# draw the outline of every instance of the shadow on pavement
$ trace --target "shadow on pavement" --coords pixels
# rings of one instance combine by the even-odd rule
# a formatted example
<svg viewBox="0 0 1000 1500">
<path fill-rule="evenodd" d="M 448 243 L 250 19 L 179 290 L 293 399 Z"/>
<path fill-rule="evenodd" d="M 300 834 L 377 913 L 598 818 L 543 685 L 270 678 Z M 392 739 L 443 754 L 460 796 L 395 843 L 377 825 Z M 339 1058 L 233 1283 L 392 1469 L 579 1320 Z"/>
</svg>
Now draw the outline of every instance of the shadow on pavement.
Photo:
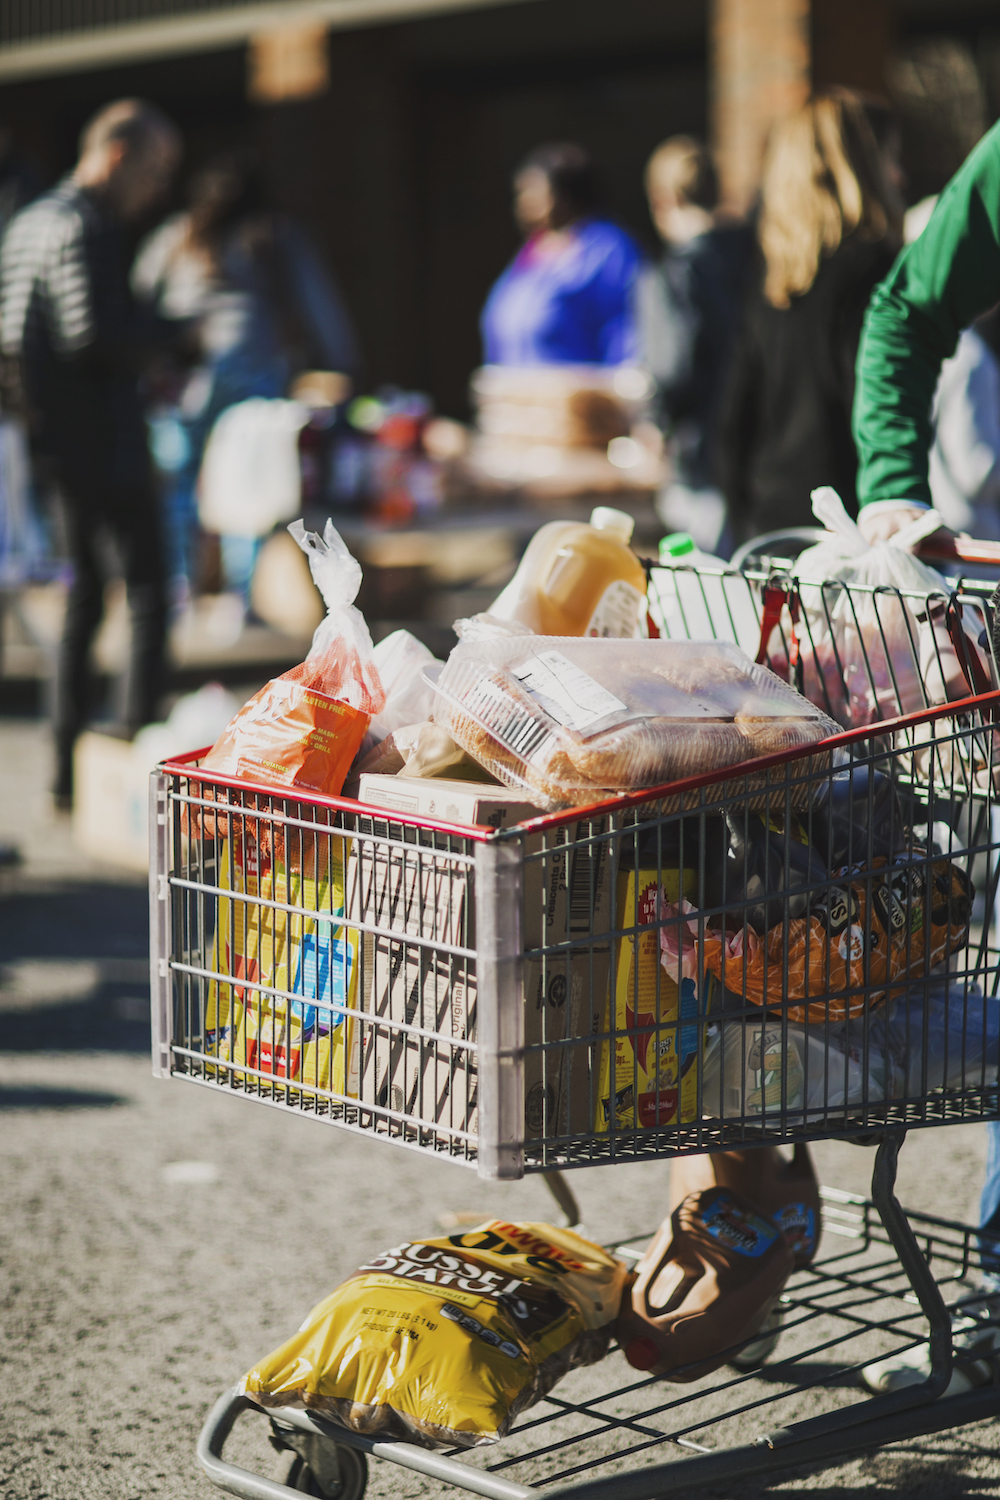
<svg viewBox="0 0 1000 1500">
<path fill-rule="evenodd" d="M 37 890 L 20 891 L 5 898 L 2 905 L 3 918 L 0 924 L 0 964 L 27 958 L 61 958 L 148 957 L 148 893 L 144 885 L 102 882 L 48 884 Z"/>
<path fill-rule="evenodd" d="M 61 1110 L 100 1109 L 116 1107 L 128 1102 L 123 1096 L 104 1092 L 60 1088 L 34 1087 L 11 1088 L 0 1086 L 0 1112 L 14 1110 Z"/>
<path fill-rule="evenodd" d="M 149 1052 L 151 1045 L 151 1034 L 148 1016 L 148 990 L 146 999 L 147 1011 L 144 1019 L 136 1020 L 131 1017 L 135 986 L 103 984 L 85 1001 L 32 1008 L 3 1014 L 0 1035 L 0 1051 L 13 1052 L 94 1050 L 118 1052 Z"/>
<path fill-rule="evenodd" d="M 98 1050 L 141 1053 L 150 1047 L 148 964 L 148 893 L 141 884 L 98 881 L 49 883 L 34 889 L 21 889 L 0 901 L 0 969 L 37 964 L 96 965 L 97 979 L 83 993 L 64 995 L 41 988 L 15 1004 L 3 1005 L 0 993 L 0 1051 Z"/>
</svg>

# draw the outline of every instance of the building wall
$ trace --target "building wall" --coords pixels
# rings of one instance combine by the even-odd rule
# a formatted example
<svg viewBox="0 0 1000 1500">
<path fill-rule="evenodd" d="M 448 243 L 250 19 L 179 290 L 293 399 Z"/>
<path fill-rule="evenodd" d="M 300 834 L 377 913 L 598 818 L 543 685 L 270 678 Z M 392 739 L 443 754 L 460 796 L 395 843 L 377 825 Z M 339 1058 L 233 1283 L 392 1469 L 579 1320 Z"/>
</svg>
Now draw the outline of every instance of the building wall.
<svg viewBox="0 0 1000 1500">
<path fill-rule="evenodd" d="M 72 164 L 79 127 L 98 105 L 126 93 L 152 97 L 177 119 L 188 141 L 188 169 L 223 147 L 256 143 L 266 164 L 275 202 L 311 226 L 340 281 L 359 328 L 370 387 L 386 382 L 430 390 L 443 411 L 464 415 L 468 373 L 479 360 L 478 315 L 488 288 L 517 246 L 509 205 L 511 171 L 528 149 L 546 139 L 578 139 L 594 153 L 604 184 L 608 209 L 653 251 L 656 247 L 640 181 L 644 162 L 657 142 L 678 131 L 706 134 L 709 124 L 708 32 L 721 0 L 535 0 L 522 4 L 330 35 L 330 91 L 311 102 L 256 106 L 247 102 L 244 48 L 6 86 L 0 98 L 0 118 L 51 181 Z M 886 78 L 887 48 L 945 33 L 956 35 L 981 67 L 990 117 L 1000 111 L 1000 22 L 995 4 L 907 0 L 812 0 L 810 33 L 814 82 L 847 82 L 875 88 Z M 913 135 L 914 185 L 925 191 L 932 176 L 921 176 L 919 134 Z"/>
</svg>

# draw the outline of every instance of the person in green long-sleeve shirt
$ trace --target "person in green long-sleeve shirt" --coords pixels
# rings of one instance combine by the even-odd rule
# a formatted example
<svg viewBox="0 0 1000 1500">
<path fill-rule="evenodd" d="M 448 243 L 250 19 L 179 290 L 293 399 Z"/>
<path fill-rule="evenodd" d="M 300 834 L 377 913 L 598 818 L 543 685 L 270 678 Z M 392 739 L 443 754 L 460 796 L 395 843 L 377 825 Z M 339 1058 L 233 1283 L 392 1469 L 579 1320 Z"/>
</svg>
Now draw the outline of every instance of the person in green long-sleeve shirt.
<svg viewBox="0 0 1000 1500">
<path fill-rule="evenodd" d="M 862 529 L 870 541 L 891 533 L 931 502 L 928 478 L 929 454 L 933 439 L 931 410 L 942 362 L 954 353 L 960 333 L 1000 300 L 1000 122 L 987 133 L 940 196 L 930 221 L 918 239 L 901 253 L 888 277 L 875 289 L 866 318 L 858 355 L 853 426 L 859 461 L 857 490 Z"/>
<path fill-rule="evenodd" d="M 875 289 L 866 319 L 858 356 L 853 425 L 859 460 L 857 493 L 861 510 L 858 523 L 870 542 L 890 535 L 931 503 L 927 471 L 932 440 L 932 404 L 943 360 L 953 355 L 960 333 L 1000 300 L 1000 122 L 988 132 L 944 190 L 922 235 L 901 253 L 888 277 Z M 980 1208 L 980 1226 L 1000 1233 L 1000 1120 L 989 1123 L 988 1161 Z M 1000 1294 L 1000 1252 L 995 1241 L 980 1246 L 987 1288 L 992 1295 Z"/>
</svg>

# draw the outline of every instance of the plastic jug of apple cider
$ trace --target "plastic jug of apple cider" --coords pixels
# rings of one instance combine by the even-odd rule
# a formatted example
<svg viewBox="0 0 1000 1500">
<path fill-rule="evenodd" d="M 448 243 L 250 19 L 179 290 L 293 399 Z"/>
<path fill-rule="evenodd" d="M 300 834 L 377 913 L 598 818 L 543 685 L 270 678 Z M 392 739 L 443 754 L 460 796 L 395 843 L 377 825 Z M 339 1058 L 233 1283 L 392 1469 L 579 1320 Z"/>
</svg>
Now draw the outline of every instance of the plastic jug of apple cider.
<svg viewBox="0 0 1000 1500">
<path fill-rule="evenodd" d="M 775 1220 L 732 1189 L 715 1186 L 685 1196 L 661 1227 L 638 1264 L 631 1292 L 624 1295 L 615 1334 L 628 1362 L 635 1367 L 683 1384 L 714 1371 L 763 1328 L 794 1265 L 793 1253 Z"/>
<path fill-rule="evenodd" d="M 646 607 L 646 575 L 643 567 L 629 546 L 635 521 L 629 514 L 610 507 L 596 507 L 588 523 L 552 522 L 542 526 L 532 539 L 515 574 L 488 612 L 494 617 L 521 622 L 536 634 L 633 638 L 641 633 Z"/>
<path fill-rule="evenodd" d="M 807 1145 L 795 1145 L 792 1159 L 787 1159 L 776 1147 L 766 1146 L 679 1158 L 672 1164 L 668 1216 L 690 1194 L 717 1186 L 735 1190 L 777 1222 L 794 1256 L 796 1269 L 806 1265 L 815 1257 L 821 1232 L 821 1209 L 819 1185 Z"/>
</svg>

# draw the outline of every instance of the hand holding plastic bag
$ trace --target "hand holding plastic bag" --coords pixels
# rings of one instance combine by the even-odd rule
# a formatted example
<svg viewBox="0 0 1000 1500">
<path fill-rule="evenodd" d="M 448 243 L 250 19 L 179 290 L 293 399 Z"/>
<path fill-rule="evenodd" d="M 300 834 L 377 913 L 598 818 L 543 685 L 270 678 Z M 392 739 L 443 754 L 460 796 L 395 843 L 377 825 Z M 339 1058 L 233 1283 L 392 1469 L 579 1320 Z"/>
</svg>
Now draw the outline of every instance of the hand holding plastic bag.
<svg viewBox="0 0 1000 1500">
<path fill-rule="evenodd" d="M 849 518 L 839 497 L 828 485 L 813 492 L 813 509 L 831 536 L 799 556 L 796 568 L 805 620 L 802 645 L 805 695 L 848 727 L 859 727 L 963 696 L 969 688 L 952 644 L 946 620 L 952 588 L 941 574 L 915 558 L 909 549 L 940 526 L 940 517 L 928 510 L 886 539 L 870 545 L 856 523 Z"/>
</svg>

